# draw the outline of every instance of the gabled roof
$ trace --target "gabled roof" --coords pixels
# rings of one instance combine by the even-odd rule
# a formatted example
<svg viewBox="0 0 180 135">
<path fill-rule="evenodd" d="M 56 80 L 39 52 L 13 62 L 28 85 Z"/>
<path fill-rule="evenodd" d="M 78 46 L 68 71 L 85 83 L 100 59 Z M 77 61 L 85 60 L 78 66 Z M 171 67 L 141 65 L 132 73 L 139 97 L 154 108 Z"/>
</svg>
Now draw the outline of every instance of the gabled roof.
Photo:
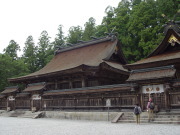
<svg viewBox="0 0 180 135">
<path fill-rule="evenodd" d="M 178 44 L 180 45 L 180 34 L 173 30 L 174 29 L 169 29 L 163 40 L 160 44 L 148 57 L 148 58 L 154 56 L 164 53 L 168 47 L 169 46 L 174 46 L 170 43 L 173 42 L 170 40 L 178 40 Z"/>
<path fill-rule="evenodd" d="M 169 65 L 171 66 L 158 67 L 152 68 L 140 69 L 136 70 L 132 70 L 130 75 L 127 81 L 133 82 L 134 81 L 152 80 L 157 79 L 174 78 L 175 76 L 176 70 L 173 65 Z"/>
<path fill-rule="evenodd" d="M 125 67 L 132 70 L 136 69 L 140 69 L 144 68 L 160 66 L 164 66 L 173 64 L 179 61 L 180 63 L 180 34 L 171 29 L 169 29 L 166 35 L 160 45 L 146 58 L 131 64 L 128 64 L 123 67 Z M 174 41 L 175 40 L 177 41 Z"/>
<path fill-rule="evenodd" d="M 19 90 L 18 86 L 12 86 L 10 87 L 6 87 L 5 90 L 0 93 L 4 94 L 13 93 L 18 91 Z"/>
<path fill-rule="evenodd" d="M 12 78 L 8 80 L 11 82 L 22 81 L 40 77 L 44 76 L 48 76 L 54 74 L 55 74 L 69 70 L 74 70 L 78 68 L 82 68 L 82 66 L 98 67 L 101 63 L 109 61 L 112 55 L 116 52 L 119 57 L 119 59 L 118 63 L 109 62 L 109 65 L 115 67 L 119 70 L 122 70 L 126 72 L 128 71 L 121 66 L 122 64 L 126 64 L 126 61 L 121 51 L 121 46 L 115 36 L 110 36 L 98 39 L 83 43 L 75 45 L 71 47 L 67 48 L 57 51 L 55 56 L 54 57 L 45 67 L 38 71 L 28 75 L 16 78 Z M 118 67 L 117 64 L 121 65 Z"/>
<path fill-rule="evenodd" d="M 28 92 L 37 91 L 44 90 L 46 85 L 45 84 L 43 81 L 42 83 L 38 83 L 28 84 L 27 88 L 24 89 L 23 92 Z"/>
</svg>

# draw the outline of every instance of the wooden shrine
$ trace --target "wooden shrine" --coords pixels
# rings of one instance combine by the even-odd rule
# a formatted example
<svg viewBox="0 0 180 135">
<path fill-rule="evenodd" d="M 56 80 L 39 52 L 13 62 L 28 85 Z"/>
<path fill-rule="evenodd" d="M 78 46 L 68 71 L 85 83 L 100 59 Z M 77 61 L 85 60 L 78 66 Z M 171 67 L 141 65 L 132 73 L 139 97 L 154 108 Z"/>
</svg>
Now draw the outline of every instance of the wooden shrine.
<svg viewBox="0 0 180 135">
<path fill-rule="evenodd" d="M 8 82 L 18 84 L 24 84 L 25 89 L 20 92 L 18 86 L 6 88 L 0 95 L 0 108 L 9 110 L 18 109 L 28 109 L 33 111 L 44 110 L 105 110 L 109 109 L 114 110 L 129 109 L 133 109 L 135 104 L 139 103 L 144 111 L 146 107 L 149 98 L 152 98 L 154 102 L 159 109 L 168 111 L 172 109 L 180 109 L 180 31 L 179 27 L 168 26 L 165 30 L 165 37 L 155 50 L 146 58 L 131 64 L 127 64 L 127 63 L 122 52 L 121 45 L 115 35 L 111 34 L 107 36 L 89 41 L 83 42 L 64 48 L 59 48 L 55 53 L 54 57 L 45 67 L 38 71 L 28 75 L 16 78 L 10 78 Z"/>
</svg>

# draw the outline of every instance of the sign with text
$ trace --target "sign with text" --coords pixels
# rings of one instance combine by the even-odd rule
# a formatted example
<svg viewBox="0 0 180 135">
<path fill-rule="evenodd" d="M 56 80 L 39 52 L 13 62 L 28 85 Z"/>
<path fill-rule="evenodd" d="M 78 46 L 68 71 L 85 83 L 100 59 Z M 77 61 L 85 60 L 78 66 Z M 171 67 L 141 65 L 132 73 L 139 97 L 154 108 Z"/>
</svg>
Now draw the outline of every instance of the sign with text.
<svg viewBox="0 0 180 135">
<path fill-rule="evenodd" d="M 160 85 L 152 85 L 142 86 L 142 93 L 160 93 L 164 92 L 164 88 L 163 84 L 158 84 Z"/>
</svg>

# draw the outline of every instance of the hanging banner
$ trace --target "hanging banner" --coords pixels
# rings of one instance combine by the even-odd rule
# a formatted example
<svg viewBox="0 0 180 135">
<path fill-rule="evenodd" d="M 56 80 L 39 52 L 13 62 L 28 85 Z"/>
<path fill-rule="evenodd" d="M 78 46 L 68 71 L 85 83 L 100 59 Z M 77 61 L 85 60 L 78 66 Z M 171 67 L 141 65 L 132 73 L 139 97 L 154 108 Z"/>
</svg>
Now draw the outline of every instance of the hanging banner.
<svg viewBox="0 0 180 135">
<path fill-rule="evenodd" d="M 164 92 L 164 85 L 162 84 L 158 84 L 160 85 L 152 85 L 142 86 L 142 93 L 160 93 Z"/>
<path fill-rule="evenodd" d="M 33 96 L 32 94 L 32 99 L 35 100 L 41 100 L 41 96 L 38 94 L 34 94 Z"/>
</svg>

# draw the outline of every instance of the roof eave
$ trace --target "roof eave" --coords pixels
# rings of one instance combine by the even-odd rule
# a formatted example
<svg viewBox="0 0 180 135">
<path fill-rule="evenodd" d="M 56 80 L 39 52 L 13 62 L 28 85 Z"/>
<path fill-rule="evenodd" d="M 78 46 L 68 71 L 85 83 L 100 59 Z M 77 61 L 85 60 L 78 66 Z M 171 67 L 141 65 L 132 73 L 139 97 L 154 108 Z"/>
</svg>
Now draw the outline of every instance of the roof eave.
<svg viewBox="0 0 180 135">
<path fill-rule="evenodd" d="M 162 41 L 158 47 L 150 54 L 149 54 L 147 58 L 160 54 L 162 52 L 168 47 L 169 43 L 167 45 L 167 43 L 169 39 L 172 34 L 176 37 L 177 37 L 180 42 L 180 38 L 179 34 L 172 29 L 169 29 L 167 33 Z"/>
</svg>

